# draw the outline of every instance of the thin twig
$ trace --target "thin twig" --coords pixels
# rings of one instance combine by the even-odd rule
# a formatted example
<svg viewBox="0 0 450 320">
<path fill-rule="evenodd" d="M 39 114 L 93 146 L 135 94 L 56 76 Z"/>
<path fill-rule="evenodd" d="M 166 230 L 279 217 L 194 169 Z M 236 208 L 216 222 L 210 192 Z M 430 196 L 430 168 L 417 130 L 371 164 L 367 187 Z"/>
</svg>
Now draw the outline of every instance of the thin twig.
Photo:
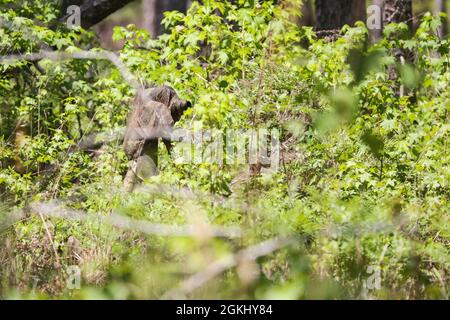
<svg viewBox="0 0 450 320">
<path fill-rule="evenodd" d="M 54 254 L 55 256 L 56 262 L 56 264 L 59 268 L 60 264 L 59 256 L 58 254 L 52 237 L 46 222 L 42 214 L 38 212 L 38 214 L 42 222 L 48 238 Z"/>
</svg>

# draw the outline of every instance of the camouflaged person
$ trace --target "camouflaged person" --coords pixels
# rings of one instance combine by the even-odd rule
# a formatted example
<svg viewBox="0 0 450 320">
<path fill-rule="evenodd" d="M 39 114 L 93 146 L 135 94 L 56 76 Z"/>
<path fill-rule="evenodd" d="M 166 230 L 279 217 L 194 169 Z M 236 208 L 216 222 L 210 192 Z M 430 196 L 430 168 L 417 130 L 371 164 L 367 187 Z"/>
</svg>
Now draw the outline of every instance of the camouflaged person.
<svg viewBox="0 0 450 320">
<path fill-rule="evenodd" d="M 124 150 L 130 160 L 129 168 L 124 180 L 125 190 L 132 191 L 138 179 L 142 181 L 150 177 L 158 174 L 158 142 L 161 137 L 169 153 L 171 152 L 171 144 L 170 137 L 174 124 L 179 121 L 184 112 L 191 107 L 190 102 L 180 99 L 173 88 L 166 86 L 159 86 L 157 87 L 143 90 L 138 93 L 133 105 L 135 105 L 129 117 L 124 138 Z"/>
</svg>

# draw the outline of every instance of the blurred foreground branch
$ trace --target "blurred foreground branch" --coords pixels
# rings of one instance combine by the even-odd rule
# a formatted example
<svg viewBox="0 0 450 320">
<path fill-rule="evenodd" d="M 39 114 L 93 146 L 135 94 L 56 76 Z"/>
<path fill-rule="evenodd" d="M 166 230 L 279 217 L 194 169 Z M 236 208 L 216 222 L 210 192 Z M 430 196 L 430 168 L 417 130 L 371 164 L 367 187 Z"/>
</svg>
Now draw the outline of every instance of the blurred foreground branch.
<svg viewBox="0 0 450 320">
<path fill-rule="evenodd" d="M 0 64 L 17 61 L 29 61 L 34 62 L 46 59 L 54 61 L 58 61 L 72 59 L 99 60 L 108 60 L 118 69 L 122 76 L 134 89 L 138 90 L 142 88 L 141 85 L 134 75 L 130 72 L 128 68 L 114 52 L 108 51 L 95 52 L 93 51 L 64 52 L 56 51 L 49 51 L 43 50 L 38 52 L 20 55 L 18 54 L 0 56 Z"/>
<path fill-rule="evenodd" d="M 195 290 L 200 287 L 213 278 L 221 274 L 227 270 L 236 266 L 241 262 L 250 261 L 254 261 L 259 258 L 270 254 L 276 251 L 293 244 L 295 239 L 291 238 L 282 238 L 278 237 L 247 248 L 240 251 L 233 255 L 230 255 L 218 260 L 210 265 L 205 269 L 191 276 L 182 282 L 180 285 L 164 294 L 163 299 L 182 299 L 186 298 L 186 295 L 191 293 Z"/>
<path fill-rule="evenodd" d="M 234 227 L 227 227 L 211 226 L 201 229 L 195 226 L 187 225 L 172 225 L 151 223 L 147 221 L 134 219 L 124 216 L 113 214 L 106 216 L 97 214 L 93 215 L 80 210 L 74 210 L 63 206 L 55 202 L 45 203 L 33 203 L 23 210 L 18 210 L 8 216 L 0 225 L 0 232 L 13 224 L 34 214 L 44 217 L 51 217 L 77 221 L 89 221 L 103 223 L 119 229 L 135 231 L 150 235 L 180 237 L 204 237 L 237 238 L 241 237 L 241 232 L 240 228 Z"/>
</svg>

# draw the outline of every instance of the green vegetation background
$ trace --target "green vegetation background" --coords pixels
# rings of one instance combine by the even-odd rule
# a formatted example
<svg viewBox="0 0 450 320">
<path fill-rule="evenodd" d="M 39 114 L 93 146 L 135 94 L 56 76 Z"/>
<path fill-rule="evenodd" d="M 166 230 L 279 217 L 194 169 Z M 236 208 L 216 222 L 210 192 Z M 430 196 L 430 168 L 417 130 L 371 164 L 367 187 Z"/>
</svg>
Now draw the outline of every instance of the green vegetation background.
<svg viewBox="0 0 450 320">
<path fill-rule="evenodd" d="M 156 39 L 132 26 L 115 28 L 114 39 L 126 41 L 120 57 L 140 79 L 159 84 L 169 84 L 194 105 L 177 126 L 184 128 L 216 128 L 221 135 L 226 129 L 277 128 L 281 130 L 282 160 L 279 172 L 250 176 L 246 165 L 216 164 L 176 164 L 162 149 L 161 174 L 146 183 L 150 186 L 164 186 L 163 192 L 138 191 L 127 195 L 120 190 L 127 163 L 119 142 L 107 144 L 96 158 L 74 148 L 82 136 L 95 132 L 111 131 L 124 126 L 133 96 L 132 89 L 109 62 L 80 60 L 42 61 L 38 69 L 34 63 L 19 61 L 0 64 L 0 214 L 5 218 L 31 203 L 56 200 L 89 216 L 117 214 L 154 223 L 198 225 L 199 235 L 194 237 L 149 236 L 133 230 L 123 231 L 95 221 L 74 221 L 33 214 L 0 230 L 0 298 L 161 298 L 190 275 L 199 273 L 214 262 L 241 249 L 275 237 L 294 237 L 296 243 L 252 262 L 242 261 L 186 295 L 191 298 L 238 298 L 333 299 L 338 298 L 447 299 L 449 290 L 449 159 L 448 144 L 450 91 L 450 41 L 435 36 L 440 20 L 427 13 L 414 35 L 403 24 L 387 26 L 382 42 L 370 46 L 365 25 L 345 26 L 336 41 L 318 38 L 310 27 L 299 27 L 290 21 L 299 12 L 297 0 L 288 6 L 240 0 L 238 6 L 219 0 L 200 5 L 195 2 L 186 15 L 174 12 L 167 14 L 164 22 L 170 31 Z M 93 32 L 46 27 L 57 15 L 57 7 L 51 1 L 35 1 L 19 11 L 5 10 L 0 13 L 0 20 L 13 27 L 0 26 L 0 54 L 30 53 L 46 45 L 68 52 L 99 47 Z M 236 239 L 213 239 L 207 236 L 208 224 L 241 227 L 244 236 Z M 72 290 L 66 286 L 68 265 L 81 267 L 81 290 Z M 30 124 L 30 134 L 16 144 L 14 133 L 21 121 Z M 414 60 L 401 65 L 395 55 L 398 49 L 414 53 Z M 26 172 L 18 174 L 13 164 L 20 160 Z M 187 190 L 193 194 L 186 198 L 180 190 Z"/>
</svg>

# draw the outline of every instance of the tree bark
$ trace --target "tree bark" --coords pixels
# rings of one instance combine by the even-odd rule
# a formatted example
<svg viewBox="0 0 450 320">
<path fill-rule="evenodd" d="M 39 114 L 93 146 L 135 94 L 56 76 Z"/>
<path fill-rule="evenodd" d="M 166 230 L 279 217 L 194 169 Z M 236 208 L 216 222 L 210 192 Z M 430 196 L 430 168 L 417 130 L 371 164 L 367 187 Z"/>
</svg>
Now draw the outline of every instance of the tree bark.
<svg viewBox="0 0 450 320">
<path fill-rule="evenodd" d="M 339 29 L 346 24 L 352 25 L 359 20 L 365 21 L 366 14 L 365 1 L 363 0 L 316 0 L 315 4 L 316 12 L 316 28 L 319 30 L 330 30 Z"/>
<path fill-rule="evenodd" d="M 366 18 L 367 9 L 366 6 L 366 1 L 364 0 L 353 0 L 352 5 L 352 17 L 353 23 L 357 21 L 360 21 L 365 22 Z"/>
<path fill-rule="evenodd" d="M 82 1 L 78 0 L 79 1 L 62 1 L 61 9 L 61 13 L 62 17 L 58 20 L 61 22 L 65 22 L 69 16 L 66 11 L 67 7 L 72 4 L 76 4 L 80 6 L 81 16 L 81 25 L 85 30 L 100 22 L 104 19 L 110 15 L 123 7 L 134 0 L 86 0 Z"/>
<path fill-rule="evenodd" d="M 161 22 L 164 17 L 163 13 L 167 11 L 172 11 L 176 10 L 185 13 L 188 5 L 187 0 L 143 0 L 143 27 L 149 31 L 152 37 L 156 37 L 164 32 L 164 28 L 161 24 Z"/>
<path fill-rule="evenodd" d="M 380 41 L 383 35 L 384 19 L 384 0 L 372 0 L 372 5 L 378 7 L 377 11 L 370 13 L 376 15 L 372 18 L 376 20 L 379 24 L 378 26 L 372 26 L 374 27 L 371 31 L 372 42 L 376 43 L 376 42 Z"/>
<path fill-rule="evenodd" d="M 299 20 L 300 25 L 309 26 L 313 26 L 315 22 L 314 19 L 315 21 L 313 6 L 312 0 L 307 0 L 303 3 L 301 11 L 302 15 L 300 21 Z"/>
<path fill-rule="evenodd" d="M 447 5 L 445 0 L 436 0 L 436 15 L 438 15 L 441 13 L 447 13 Z M 442 25 L 439 29 L 438 31 L 438 35 L 441 39 L 445 37 L 447 35 L 448 31 L 448 19 L 442 19 Z"/>
</svg>

